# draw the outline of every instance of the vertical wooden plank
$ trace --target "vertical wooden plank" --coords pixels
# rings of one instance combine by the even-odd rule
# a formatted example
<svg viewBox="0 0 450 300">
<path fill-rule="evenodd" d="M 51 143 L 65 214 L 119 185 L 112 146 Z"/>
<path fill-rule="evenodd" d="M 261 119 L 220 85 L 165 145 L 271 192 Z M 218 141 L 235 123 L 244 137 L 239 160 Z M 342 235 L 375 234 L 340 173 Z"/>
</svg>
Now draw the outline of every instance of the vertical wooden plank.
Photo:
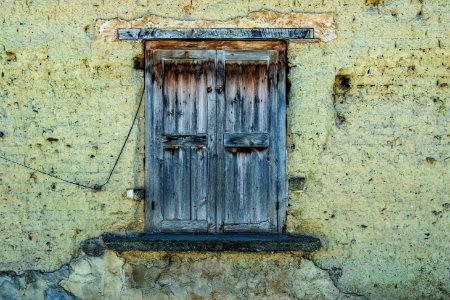
<svg viewBox="0 0 450 300">
<path fill-rule="evenodd" d="M 208 186 L 207 182 L 209 181 L 207 170 L 207 158 L 208 154 L 205 148 L 200 147 L 196 148 L 190 148 L 190 167 L 190 181 L 191 197 L 190 220 L 207 220 L 207 214 Z"/>
<path fill-rule="evenodd" d="M 163 115 L 162 114 L 164 133 L 167 134 L 172 134 L 176 132 L 175 128 L 176 96 L 174 86 L 176 83 L 176 73 L 177 75 L 176 65 L 170 62 L 166 62 L 162 61 L 164 71 L 163 78 Z"/>
<path fill-rule="evenodd" d="M 269 150 L 263 150 L 252 153 L 253 163 L 254 169 L 254 189 L 252 192 L 256 201 L 252 202 L 254 208 L 254 212 L 251 221 L 253 223 L 257 223 L 268 218 L 267 217 L 271 212 L 271 208 L 267 205 L 268 201 L 269 193 L 269 189 L 267 188 L 269 176 L 269 172 L 268 155 Z M 264 205 L 259 205 L 258 201 L 261 199 L 267 199 L 266 201 L 262 201 Z"/>
<path fill-rule="evenodd" d="M 198 133 L 197 122 L 199 116 L 197 114 L 197 105 L 200 100 L 198 96 L 199 96 L 197 92 L 197 88 L 200 84 L 199 79 L 199 75 L 200 67 L 197 61 L 193 61 L 187 65 L 186 75 L 187 79 L 187 93 L 186 98 L 187 102 L 186 104 L 187 108 L 185 113 L 187 121 L 186 128 L 187 126 L 186 132 L 193 133 Z"/>
<path fill-rule="evenodd" d="M 269 205 L 270 201 L 269 196 L 269 192 L 270 186 L 267 181 L 270 176 L 268 158 L 273 146 L 269 144 L 269 148 L 264 150 L 250 152 L 250 164 L 253 174 L 250 178 L 250 186 L 249 197 L 250 205 L 252 209 L 250 223 L 257 224 L 269 221 L 271 223 L 269 215 L 271 211 Z M 269 131 L 267 109 L 272 105 L 272 101 L 269 96 L 269 85 L 267 84 L 268 68 L 268 61 L 256 61 L 252 63 L 251 74 L 248 75 L 252 83 L 249 87 L 252 87 L 248 96 L 251 100 L 248 108 L 252 113 L 248 130 L 252 132 L 265 132 Z"/>
<path fill-rule="evenodd" d="M 211 66 L 211 61 L 202 61 L 191 68 L 189 82 L 189 99 L 191 119 L 190 130 L 193 133 L 207 133 L 209 121 L 214 122 L 216 120 L 208 120 L 208 111 L 210 108 L 210 104 L 208 100 L 208 85 L 212 80 L 211 72 L 214 72 L 214 66 Z M 205 147 L 195 147 L 191 148 L 191 220 L 207 220 L 208 216 L 208 182 L 213 179 L 209 175 L 208 164 L 209 160 L 210 144 Z M 211 140 L 214 136 L 215 132 L 208 132 L 207 139 Z M 214 201 L 214 197 L 210 197 L 210 201 Z M 207 72 L 210 72 L 209 79 Z M 216 103 L 210 103 L 214 106 Z"/>
<path fill-rule="evenodd" d="M 277 187 L 277 163 L 278 157 L 277 146 L 278 140 L 277 119 L 277 87 L 276 89 L 277 81 L 277 71 L 275 67 L 276 62 L 273 58 L 274 51 L 273 53 L 269 62 L 268 73 L 268 80 L 270 105 L 268 107 L 268 123 L 270 143 L 272 146 L 268 159 L 269 170 L 268 173 L 268 184 L 269 188 L 267 205 L 269 213 L 268 215 L 270 224 L 276 225 L 271 228 L 271 229 L 276 232 L 278 227 L 277 222 L 277 212 L 276 210 L 278 198 Z"/>
<path fill-rule="evenodd" d="M 237 174 L 236 178 L 237 184 L 237 195 L 236 199 L 237 205 L 233 208 L 235 217 L 234 222 L 236 224 L 249 224 L 251 211 L 250 204 L 253 202 L 251 198 L 255 195 L 250 195 L 249 191 L 252 183 L 252 174 L 248 171 L 250 171 L 251 167 L 249 163 L 251 159 L 251 152 L 243 151 L 238 151 L 237 154 Z M 244 126 L 243 122 L 240 124 Z"/>
<path fill-rule="evenodd" d="M 248 119 L 247 132 L 266 132 L 267 121 L 264 114 L 259 116 L 260 110 L 265 111 L 267 106 L 270 105 L 268 97 L 267 85 L 260 86 L 265 83 L 260 79 L 267 75 L 267 61 L 254 61 L 249 69 L 250 73 L 244 76 L 249 80 L 247 95 L 249 99 L 247 109 L 252 112 Z M 267 220 L 267 192 L 267 188 L 264 183 L 267 178 L 267 161 L 266 157 L 270 149 L 265 150 L 249 152 L 249 165 L 252 174 L 249 177 L 249 198 L 251 211 L 250 216 L 250 223 L 256 224 Z M 259 119 L 263 122 L 258 123 Z"/>
<path fill-rule="evenodd" d="M 225 98 L 225 67 L 224 50 L 217 50 L 216 61 L 216 88 L 214 92 L 216 95 L 217 104 L 216 119 L 216 128 L 217 136 L 216 144 L 217 162 L 217 186 L 215 187 L 216 191 L 216 212 L 217 232 L 221 233 L 223 232 L 223 228 L 225 213 L 225 187 L 227 184 L 225 173 L 225 152 L 223 140 L 224 130 L 226 121 Z"/>
<path fill-rule="evenodd" d="M 190 155 L 190 148 L 178 148 L 176 149 L 166 149 L 164 152 L 162 179 L 162 212 L 164 220 L 190 220 L 191 210 L 191 203 L 190 176 L 191 172 Z"/>
<path fill-rule="evenodd" d="M 256 94 L 255 91 L 255 80 L 257 64 L 252 62 L 245 65 L 243 67 L 242 77 L 247 79 L 241 81 L 243 85 L 243 92 L 245 101 L 243 101 L 242 109 L 243 113 L 242 117 L 243 119 L 243 124 L 242 128 L 243 132 L 254 132 L 253 124 L 254 114 L 254 102 Z"/>
<path fill-rule="evenodd" d="M 195 128 L 196 133 L 206 133 L 208 130 L 208 112 L 209 106 L 208 99 L 208 84 L 213 80 L 210 78 L 208 78 L 208 71 L 210 76 L 214 70 L 214 66 L 211 67 L 211 60 L 202 62 L 196 69 L 195 72 L 195 79 L 191 84 L 193 89 L 195 93 L 191 95 L 191 99 L 194 99 L 193 113 L 196 117 L 190 128 Z"/>
<path fill-rule="evenodd" d="M 175 101 L 175 133 L 186 134 L 187 132 L 185 126 L 185 118 L 184 114 L 186 113 L 186 106 L 187 101 L 186 96 L 186 84 L 185 79 L 187 76 L 185 68 L 185 64 L 177 64 L 176 73 L 176 81 L 175 92 L 176 96 Z"/>
<path fill-rule="evenodd" d="M 223 100 L 225 108 L 226 117 L 224 125 L 226 129 L 234 132 L 238 132 L 238 124 L 236 114 L 239 100 L 240 96 L 238 93 L 239 88 L 237 80 L 238 76 L 238 64 L 231 64 L 224 61 L 224 70 L 223 68 L 224 76 L 224 95 Z M 228 74 L 226 80 L 225 78 L 225 74 Z"/>
<path fill-rule="evenodd" d="M 224 132 L 230 131 L 235 132 L 240 132 L 241 119 L 240 116 L 240 109 L 242 98 L 240 92 L 242 88 L 238 79 L 240 76 L 240 71 L 239 64 L 235 62 L 226 61 L 222 55 L 224 69 L 223 67 L 224 85 L 223 96 L 218 100 L 223 102 L 223 107 L 226 118 L 224 126 Z M 236 152 L 224 151 L 224 171 L 223 175 L 224 180 L 223 203 L 223 211 L 224 217 L 223 222 L 227 224 L 233 224 L 238 222 L 239 200 L 239 185 L 238 183 L 240 170 L 238 160 L 238 155 Z"/>
<path fill-rule="evenodd" d="M 208 181 L 207 184 L 207 212 L 208 232 L 217 233 L 218 229 L 216 217 L 217 211 L 217 203 L 219 200 L 217 194 L 217 187 L 223 183 L 218 181 L 218 172 L 217 135 L 218 118 L 217 113 L 217 106 L 218 106 L 216 90 L 217 90 L 216 81 L 217 51 L 210 51 L 210 54 L 214 59 L 208 61 L 205 65 L 205 69 L 206 85 L 199 88 L 202 90 L 206 90 L 206 107 L 199 108 L 199 115 L 203 115 L 203 111 L 205 111 L 206 117 L 206 121 L 199 122 L 199 130 L 207 130 L 207 146 L 208 150 L 205 155 L 207 160 L 206 164 Z"/>
<path fill-rule="evenodd" d="M 157 226 L 162 219 L 162 208 L 159 199 L 161 199 L 161 172 L 163 160 L 162 141 L 161 137 L 163 130 L 162 114 L 163 104 L 163 68 L 161 63 L 162 62 L 155 58 L 155 52 L 152 52 L 150 63 L 150 79 L 151 92 L 149 96 L 150 108 L 150 113 L 148 109 L 147 111 L 150 115 L 151 123 L 149 151 L 150 160 L 149 164 L 153 167 L 150 170 L 153 177 L 152 183 L 153 187 L 153 192 L 149 193 L 152 197 L 149 208 L 152 210 L 151 226 L 151 232 L 158 232 L 159 230 Z"/>
<path fill-rule="evenodd" d="M 152 81 L 151 79 L 153 74 L 152 70 L 153 62 L 153 57 L 152 52 L 147 43 L 146 42 L 144 51 L 145 57 L 145 70 L 144 74 L 145 86 L 145 143 L 146 147 L 145 154 L 145 168 L 146 172 L 145 179 L 146 188 L 145 199 L 145 232 L 152 232 L 155 227 L 154 211 L 152 208 L 152 203 L 155 197 L 155 175 L 154 154 L 154 136 L 155 136 L 153 124 L 153 109 L 151 109 L 152 103 Z"/>
<path fill-rule="evenodd" d="M 278 101 L 277 114 L 278 119 L 277 124 L 277 131 L 279 135 L 279 141 L 276 146 L 276 148 L 278 159 L 277 168 L 278 180 L 278 188 L 277 195 L 278 193 L 279 208 L 277 214 L 277 223 L 278 227 L 277 229 L 278 233 L 283 233 L 285 230 L 287 203 L 287 181 L 286 176 L 287 172 L 286 159 L 287 154 L 286 151 L 286 80 L 286 67 L 287 63 L 286 58 L 286 43 L 283 49 L 278 52 L 277 71 L 277 103 Z"/>
<path fill-rule="evenodd" d="M 176 152 L 180 149 L 171 149 L 169 150 L 164 150 L 162 165 L 162 171 L 159 175 L 164 180 L 161 180 L 161 199 L 158 199 L 161 207 L 162 215 L 162 220 L 175 220 L 175 211 L 176 201 L 175 201 L 177 189 L 176 189 L 174 180 L 169 180 L 179 174 L 175 174 L 174 166 L 176 165 Z"/>
<path fill-rule="evenodd" d="M 238 218 L 237 216 L 239 205 L 239 196 L 238 192 L 239 188 L 238 181 L 238 174 L 239 169 L 238 165 L 237 152 L 232 152 L 226 151 L 224 154 L 224 163 L 225 163 L 223 176 L 224 180 L 223 199 L 223 222 L 227 224 L 232 224 L 236 223 Z"/>
<path fill-rule="evenodd" d="M 268 105 L 264 105 L 265 99 L 269 99 L 266 101 L 271 101 L 268 93 L 269 91 L 268 76 L 268 67 L 263 68 L 260 64 L 257 72 L 258 76 L 257 94 L 258 96 L 255 102 L 255 112 L 256 110 L 255 116 L 254 123 L 257 127 L 259 132 L 267 132 L 271 129 L 268 125 Z"/>
<path fill-rule="evenodd" d="M 224 91 L 225 95 L 224 99 L 225 103 L 225 113 L 227 117 L 224 132 L 241 132 L 241 106 L 242 98 L 241 91 L 242 87 L 239 78 L 241 75 L 241 70 L 239 63 L 235 61 L 225 60 L 224 65 L 225 87 Z M 224 176 L 225 180 L 224 201 L 224 224 L 234 224 L 238 222 L 239 218 L 238 214 L 239 210 L 240 195 L 239 192 L 243 182 L 238 182 L 241 178 L 240 173 L 242 170 L 242 164 L 239 164 L 239 155 L 235 149 L 234 151 L 225 151 L 225 168 Z"/>
</svg>

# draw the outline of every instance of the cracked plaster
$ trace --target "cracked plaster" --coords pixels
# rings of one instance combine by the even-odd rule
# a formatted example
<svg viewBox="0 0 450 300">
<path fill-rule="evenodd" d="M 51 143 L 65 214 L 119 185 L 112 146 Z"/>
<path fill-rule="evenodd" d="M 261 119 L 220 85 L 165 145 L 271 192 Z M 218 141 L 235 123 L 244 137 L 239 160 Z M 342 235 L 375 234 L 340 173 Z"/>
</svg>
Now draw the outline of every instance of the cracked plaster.
<svg viewBox="0 0 450 300">
<path fill-rule="evenodd" d="M 117 41 L 117 29 L 124 28 L 164 28 L 168 29 L 191 28 L 314 28 L 315 36 L 316 40 L 327 42 L 336 38 L 334 17 L 334 13 L 299 13 L 295 12 L 283 14 L 268 10 L 260 10 L 262 11 L 252 12 L 245 17 L 238 17 L 220 21 L 210 20 L 182 20 L 154 15 L 148 15 L 131 20 L 125 20 L 120 18 L 106 19 L 98 19 L 95 24 L 96 32 L 96 38 L 106 41 Z"/>
</svg>

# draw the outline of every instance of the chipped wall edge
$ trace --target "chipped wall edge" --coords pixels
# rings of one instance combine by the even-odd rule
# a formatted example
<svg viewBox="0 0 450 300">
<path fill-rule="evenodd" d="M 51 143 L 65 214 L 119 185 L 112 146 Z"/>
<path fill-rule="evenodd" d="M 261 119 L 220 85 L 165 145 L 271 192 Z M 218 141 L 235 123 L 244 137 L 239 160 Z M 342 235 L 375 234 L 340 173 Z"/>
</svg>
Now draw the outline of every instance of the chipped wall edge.
<svg viewBox="0 0 450 300">
<path fill-rule="evenodd" d="M 95 24 L 96 39 L 111 42 L 118 40 L 117 29 L 126 28 L 154 28 L 177 29 L 200 28 L 314 28 L 315 39 L 310 41 L 317 41 L 328 42 L 336 38 L 334 15 L 333 13 L 299 13 L 295 12 L 286 14 L 279 13 L 267 10 L 261 10 L 256 12 L 251 12 L 247 17 L 238 17 L 224 21 L 202 20 L 181 20 L 153 15 L 149 15 L 131 20 L 125 20 L 120 18 L 106 19 L 98 19 Z"/>
</svg>

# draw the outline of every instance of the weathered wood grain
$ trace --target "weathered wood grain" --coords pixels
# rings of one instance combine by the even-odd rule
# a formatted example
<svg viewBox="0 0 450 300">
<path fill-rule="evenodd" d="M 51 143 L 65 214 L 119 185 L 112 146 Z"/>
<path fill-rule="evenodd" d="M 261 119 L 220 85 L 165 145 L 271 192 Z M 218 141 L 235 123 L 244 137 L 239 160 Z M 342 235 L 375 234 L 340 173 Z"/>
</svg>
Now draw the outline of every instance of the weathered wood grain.
<svg viewBox="0 0 450 300">
<path fill-rule="evenodd" d="M 211 28 L 175 29 L 141 28 L 125 29 L 118 29 L 118 40 L 138 40 L 161 39 L 216 39 L 220 40 L 229 39 L 250 39 L 254 40 L 263 39 L 314 39 L 314 28 Z"/>
<path fill-rule="evenodd" d="M 190 148 L 178 148 L 180 149 L 166 150 L 164 151 L 163 164 L 163 171 L 161 175 L 162 188 L 161 201 L 163 220 L 190 220 L 191 210 L 191 186 L 190 182 L 191 166 Z"/>
<path fill-rule="evenodd" d="M 278 42 L 211 42 L 199 41 L 196 48 L 194 42 L 180 42 L 181 49 L 173 49 L 174 41 L 154 41 L 146 43 L 146 83 L 149 87 L 146 112 L 147 128 L 147 172 L 152 171 L 146 181 L 151 190 L 147 194 L 146 216 L 150 218 L 146 230 L 151 233 L 166 232 L 209 232 L 213 233 L 236 232 L 260 232 L 281 233 L 284 229 L 286 207 L 285 186 L 285 69 L 285 44 Z M 159 44 L 163 49 L 150 49 Z"/>
<path fill-rule="evenodd" d="M 190 160 L 190 180 L 191 196 L 190 220 L 203 220 L 207 223 L 207 205 L 208 201 L 214 201 L 214 197 L 208 197 L 208 181 L 210 180 L 208 170 L 208 153 L 205 148 L 201 148 L 193 149 L 191 147 L 190 152 L 191 157 Z"/>
<path fill-rule="evenodd" d="M 218 228 L 216 219 L 217 213 L 216 211 L 217 207 L 217 188 L 220 183 L 218 181 L 218 176 L 217 169 L 218 171 L 217 150 L 217 107 L 216 86 L 217 78 L 216 80 L 217 57 L 215 54 L 214 59 L 205 64 L 206 72 L 206 83 L 205 87 L 207 92 L 207 139 L 208 151 L 207 160 L 204 164 L 206 168 L 208 179 L 206 187 L 207 196 L 206 211 L 207 228 L 208 232 L 216 233 Z"/>
<path fill-rule="evenodd" d="M 270 128 L 269 118 L 273 118 L 269 113 L 274 101 L 270 91 L 268 74 L 271 67 L 271 50 L 223 50 L 223 57 L 225 68 L 225 95 L 224 148 L 234 148 L 234 151 L 225 152 L 225 167 L 224 174 L 225 190 L 223 195 L 225 216 L 223 230 L 235 232 L 274 231 L 276 224 L 274 218 L 274 208 L 270 207 L 269 193 L 271 186 L 267 180 L 274 171 L 270 166 L 268 162 L 269 155 L 273 155 L 273 151 L 270 147 L 269 134 Z"/>
<path fill-rule="evenodd" d="M 229 148 L 265 148 L 269 147 L 269 137 L 268 133 L 230 133 L 226 132 L 224 135 L 224 147 Z"/>
<path fill-rule="evenodd" d="M 279 51 L 284 50 L 286 46 L 286 42 L 281 40 L 254 40 L 250 41 L 240 40 L 211 40 L 207 41 L 203 40 L 148 40 L 145 43 L 147 49 L 170 50 L 178 49 L 179 50 L 212 50 L 210 49 L 219 50 L 232 50 L 236 51 L 249 50 L 274 50 Z M 217 61 L 221 61 L 219 58 L 221 54 L 217 51 Z"/>
<path fill-rule="evenodd" d="M 209 189 L 208 162 L 212 153 L 209 148 L 208 141 L 215 139 L 207 135 L 212 134 L 208 125 L 210 110 L 216 111 L 214 105 L 210 106 L 210 87 L 215 85 L 214 67 L 215 51 L 207 50 L 160 50 L 154 49 L 152 53 L 153 64 L 148 73 L 156 76 L 150 106 L 152 116 L 153 144 L 150 148 L 155 152 L 148 155 L 153 156 L 158 163 L 154 174 L 155 180 L 153 197 L 154 209 L 151 232 L 185 231 L 206 232 L 209 225 L 212 221 L 209 212 L 210 208 L 209 201 L 213 201 L 213 196 L 208 195 Z M 189 228 L 187 224 L 194 224 Z"/>
<path fill-rule="evenodd" d="M 256 223 L 250 223 L 230 224 L 226 224 L 224 225 L 224 229 L 223 231 L 227 233 L 240 233 L 261 232 L 269 232 L 271 227 L 273 227 L 273 225 L 271 225 L 269 221 L 262 221 L 264 222 Z"/>
<path fill-rule="evenodd" d="M 187 147 L 192 147 L 197 148 L 206 147 L 208 142 L 207 137 L 206 135 L 164 135 L 163 138 L 164 147 L 166 148 Z"/>
<path fill-rule="evenodd" d="M 161 221 L 160 226 L 161 231 L 169 233 L 177 233 L 196 232 L 205 233 L 207 230 L 207 225 L 208 225 L 206 220 L 200 221 L 195 220 L 191 220 L 183 221 L 185 220 L 168 221 L 165 220 Z"/>
<path fill-rule="evenodd" d="M 269 117 L 267 121 L 270 129 L 269 133 L 269 137 L 272 147 L 270 152 L 267 158 L 267 162 L 270 170 L 267 174 L 267 182 L 268 190 L 267 205 L 270 212 L 268 216 L 276 227 L 271 229 L 273 232 L 277 232 L 278 222 L 283 220 L 277 219 L 277 208 L 276 204 L 279 200 L 279 196 L 277 188 L 277 174 L 278 168 L 277 164 L 278 156 L 277 150 L 278 137 L 281 133 L 278 132 L 277 123 L 277 116 L 279 112 L 277 110 L 277 83 L 278 85 L 277 71 L 276 67 L 278 62 L 278 52 L 273 52 L 269 69 L 268 74 L 269 97 L 272 102 L 268 109 L 268 113 Z M 282 81 L 281 84 L 285 84 Z"/>
<path fill-rule="evenodd" d="M 286 48 L 278 51 L 277 76 L 277 112 L 276 116 L 277 120 L 277 137 L 275 150 L 277 158 L 277 195 L 278 199 L 277 208 L 278 208 L 277 215 L 277 229 L 279 234 L 285 232 L 285 227 L 287 207 L 288 202 L 287 195 L 287 187 L 288 183 L 286 173 L 287 175 L 287 167 L 286 158 L 287 154 L 286 143 L 286 107 L 287 103 L 286 86 L 286 71 L 287 65 Z"/>
<path fill-rule="evenodd" d="M 150 176 L 150 174 L 156 174 L 155 154 L 155 143 L 154 139 L 155 133 L 153 132 L 154 128 L 153 115 L 153 109 L 148 109 L 152 107 L 153 97 L 153 87 L 151 79 L 153 75 L 153 59 L 152 50 L 146 47 L 144 52 L 145 58 L 145 71 L 144 75 L 145 91 L 145 133 L 145 146 L 146 150 L 145 155 L 145 170 L 146 174 L 145 179 L 145 185 L 146 189 L 145 198 L 145 218 L 146 220 L 144 228 L 145 232 L 154 232 L 155 226 L 155 219 L 154 214 L 155 210 L 150 208 L 154 207 L 155 187 L 155 176 Z"/>
<path fill-rule="evenodd" d="M 226 167 L 230 169 L 230 166 L 225 166 L 225 149 L 223 146 L 224 142 L 223 139 L 225 127 L 224 126 L 225 122 L 224 117 L 226 109 L 225 108 L 225 95 L 224 91 L 225 81 L 225 64 L 223 51 L 217 51 L 216 82 L 216 88 L 215 92 L 217 99 L 217 117 L 216 121 L 217 143 L 216 147 L 217 155 L 217 170 L 216 174 L 217 178 L 216 197 L 216 212 L 217 232 L 222 234 L 225 217 L 225 200 L 224 196 L 228 191 L 226 187 L 226 179 L 224 175 L 226 171 Z"/>
</svg>

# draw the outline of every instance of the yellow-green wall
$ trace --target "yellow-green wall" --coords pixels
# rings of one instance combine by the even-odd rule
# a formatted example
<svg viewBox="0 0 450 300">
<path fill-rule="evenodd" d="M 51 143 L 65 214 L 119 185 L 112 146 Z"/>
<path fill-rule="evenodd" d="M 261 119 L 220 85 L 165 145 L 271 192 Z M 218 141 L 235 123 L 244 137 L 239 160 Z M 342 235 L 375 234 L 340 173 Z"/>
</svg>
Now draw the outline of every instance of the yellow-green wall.
<svg viewBox="0 0 450 300">
<path fill-rule="evenodd" d="M 125 22 L 147 16 L 164 19 L 178 28 L 195 21 L 209 21 L 206 26 L 224 27 L 255 15 L 259 17 L 276 12 L 279 19 L 293 12 L 304 13 L 305 20 L 319 13 L 334 18 L 335 36 L 312 43 L 288 43 L 290 89 L 287 115 L 289 132 L 288 149 L 288 175 L 307 177 L 304 192 L 290 192 L 287 222 L 287 232 L 312 235 L 321 239 L 324 248 L 309 257 L 322 269 L 336 270 L 335 283 L 343 291 L 373 298 L 450 298 L 449 258 L 450 244 L 450 137 L 449 56 L 450 2 L 446 0 L 381 0 L 203 1 L 159 1 L 131 0 L 118 2 L 105 0 L 75 1 L 3 0 L 0 5 L 0 132 L 0 154 L 17 162 L 87 185 L 101 184 L 105 181 L 131 124 L 138 103 L 143 82 L 143 72 L 133 68 L 133 58 L 142 54 L 142 44 L 102 38 L 97 26 L 110 19 L 119 18 Z M 0 159 L 0 270 L 20 272 L 30 270 L 51 271 L 75 257 L 81 241 L 108 231 L 140 230 L 143 225 L 143 202 L 126 198 L 126 188 L 143 187 L 143 143 L 144 109 L 142 109 L 129 141 L 109 184 L 97 192 L 77 187 Z M 233 257 L 218 256 L 222 266 L 233 263 Z M 191 252 L 186 259 L 212 259 Z M 275 256 L 280 262 L 291 259 L 291 254 Z M 276 24 L 276 19 L 270 18 L 261 24 Z M 339 85 L 342 77 L 348 79 L 348 86 Z"/>
</svg>

